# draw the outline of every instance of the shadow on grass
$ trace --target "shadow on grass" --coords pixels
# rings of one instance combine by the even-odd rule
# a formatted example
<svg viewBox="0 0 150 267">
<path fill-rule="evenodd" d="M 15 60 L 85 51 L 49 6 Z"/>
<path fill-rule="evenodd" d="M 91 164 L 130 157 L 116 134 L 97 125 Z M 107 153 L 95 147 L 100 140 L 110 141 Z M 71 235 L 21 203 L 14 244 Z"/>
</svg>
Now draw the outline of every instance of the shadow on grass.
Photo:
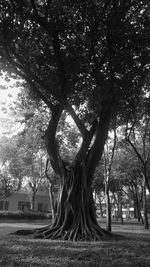
<svg viewBox="0 0 150 267">
<path fill-rule="evenodd" d="M 149 267 L 150 263 L 149 242 L 141 237 L 138 242 L 134 238 L 128 239 L 118 241 L 114 241 L 88 242 L 82 242 L 60 241 L 42 240 L 30 238 L 26 236 L 23 237 L 19 236 L 6 236 L 8 237 L 0 241 L 0 248 L 2 248 L 0 256 L 0 266 L 39 266 L 44 267 L 48 266 L 59 267 L 61 266 L 66 267 L 79 267 L 83 266 L 92 267 Z"/>
</svg>

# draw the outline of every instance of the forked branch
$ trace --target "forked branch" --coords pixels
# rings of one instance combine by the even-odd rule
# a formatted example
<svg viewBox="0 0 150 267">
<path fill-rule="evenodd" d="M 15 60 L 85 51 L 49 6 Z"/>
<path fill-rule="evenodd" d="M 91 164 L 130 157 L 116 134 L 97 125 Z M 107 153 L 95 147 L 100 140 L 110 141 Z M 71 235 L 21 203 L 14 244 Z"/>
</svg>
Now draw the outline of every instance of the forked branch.
<svg viewBox="0 0 150 267">
<path fill-rule="evenodd" d="M 76 156 L 76 157 L 75 161 L 77 165 L 79 161 L 80 162 L 81 162 L 83 158 L 84 158 L 87 153 L 89 148 L 94 135 L 97 127 L 97 123 L 98 123 L 96 119 L 95 122 L 94 120 L 91 128 L 90 131 L 87 132 L 86 137 L 83 138 L 83 141 L 80 149 Z"/>
<path fill-rule="evenodd" d="M 68 110 L 68 112 L 71 116 L 78 128 L 83 138 L 87 136 L 88 132 L 85 126 L 81 120 L 77 115 L 72 106 L 67 102 L 65 102 L 65 108 L 67 112 Z"/>
</svg>

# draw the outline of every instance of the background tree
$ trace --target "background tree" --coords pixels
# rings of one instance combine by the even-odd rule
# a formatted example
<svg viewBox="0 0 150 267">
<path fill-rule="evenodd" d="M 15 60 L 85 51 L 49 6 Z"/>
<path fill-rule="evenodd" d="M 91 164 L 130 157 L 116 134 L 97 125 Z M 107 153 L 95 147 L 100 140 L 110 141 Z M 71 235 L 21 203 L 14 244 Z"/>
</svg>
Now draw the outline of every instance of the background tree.
<svg viewBox="0 0 150 267">
<path fill-rule="evenodd" d="M 12 194 L 18 189 L 18 185 L 15 179 L 11 176 L 9 172 L 8 167 L 6 164 L 5 166 L 1 166 L 0 177 L 0 198 L 3 199 L 7 198 L 8 197 Z"/>
<path fill-rule="evenodd" d="M 104 178 L 105 188 L 106 206 L 106 216 L 107 222 L 106 220 L 107 230 L 110 231 L 111 231 L 111 216 L 112 218 L 111 209 L 110 191 L 111 175 L 111 170 L 112 168 L 115 151 L 116 144 L 117 140 L 116 127 L 116 125 L 113 130 L 113 138 L 110 138 L 113 140 L 108 139 L 105 146 L 104 151 Z"/>
<path fill-rule="evenodd" d="M 4 199 L 12 194 L 20 188 L 21 180 L 20 174 L 20 170 L 19 167 L 15 173 L 13 172 L 11 167 L 10 164 L 16 151 L 14 143 L 8 138 L 4 137 L 2 137 L 0 141 L 0 184 L 0 198 Z"/>
<path fill-rule="evenodd" d="M 123 199 L 126 198 L 128 199 L 128 203 L 125 203 L 130 205 L 133 201 L 134 205 L 136 217 L 138 213 L 140 215 L 141 205 L 140 201 L 141 199 L 140 174 L 138 163 L 138 161 L 130 147 L 126 145 L 123 141 L 118 141 L 117 145 L 116 152 L 114 159 L 114 163 L 112 173 L 113 178 L 112 183 L 114 182 L 111 189 L 114 188 L 113 192 L 121 197 L 121 198 L 124 203 Z M 118 216 L 119 214 L 119 203 L 117 199 L 116 198 L 116 202 L 118 207 Z M 122 139 L 122 136 L 120 136 L 120 139 Z M 115 194 L 114 197 L 115 199 Z M 140 221 L 140 216 L 139 218 Z"/>
<path fill-rule="evenodd" d="M 145 229 L 149 229 L 147 210 L 147 205 L 146 188 L 150 191 L 150 187 L 149 183 L 150 183 L 149 174 L 149 170 L 150 150 L 149 127 L 150 123 L 149 117 L 146 113 L 138 122 L 134 122 L 134 123 L 129 130 L 127 127 L 126 134 L 126 141 L 130 144 L 132 148 L 139 160 L 141 167 L 141 174 L 143 177 L 143 203 L 144 217 L 144 221 Z"/>
<path fill-rule="evenodd" d="M 55 238 L 61 238 L 69 240 L 95 240 L 104 239 L 110 236 L 107 232 L 100 228 L 96 220 L 93 204 L 92 185 L 94 171 L 102 155 L 110 124 L 111 119 L 115 116 L 120 114 L 124 117 L 123 110 L 130 110 L 130 103 L 134 107 L 141 95 L 142 85 L 146 82 L 149 38 L 148 37 L 148 25 L 144 22 L 149 20 L 147 13 L 149 8 L 148 1 L 100 1 L 87 1 L 81 2 L 65 1 L 61 5 L 59 1 L 14 1 L 1 1 L 2 16 L 0 22 L 1 31 L 0 52 L 2 68 L 10 72 L 13 66 L 14 72 L 27 82 L 31 90 L 38 97 L 40 106 L 42 99 L 51 111 L 51 116 L 47 131 L 47 150 L 51 164 L 56 174 L 61 179 L 62 189 L 61 201 L 58 206 L 57 217 L 52 227 L 48 227 L 36 232 L 36 237 Z M 73 162 L 65 162 L 61 156 L 56 136 L 59 122 L 64 110 L 70 114 L 78 128 L 82 138 L 82 142 Z"/>
</svg>

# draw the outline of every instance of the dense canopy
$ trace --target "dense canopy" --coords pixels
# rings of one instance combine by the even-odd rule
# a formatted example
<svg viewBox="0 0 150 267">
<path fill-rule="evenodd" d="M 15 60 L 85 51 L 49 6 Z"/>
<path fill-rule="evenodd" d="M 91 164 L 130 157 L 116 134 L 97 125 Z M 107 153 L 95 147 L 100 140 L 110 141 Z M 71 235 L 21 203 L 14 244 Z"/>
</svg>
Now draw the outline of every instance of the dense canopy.
<svg viewBox="0 0 150 267">
<path fill-rule="evenodd" d="M 117 94 L 117 100 L 120 98 L 130 98 L 130 103 L 132 100 L 132 96 L 138 95 L 141 88 L 141 83 L 145 77 L 145 70 L 149 61 L 148 10 L 149 8 L 148 1 L 106 1 L 60 1 L 19 1 L 6 1 L 1 1 L 1 18 L 0 22 L 1 32 L 0 51 L 2 68 L 11 71 L 10 64 L 16 69 L 16 73 L 26 79 L 36 93 L 40 90 L 39 97 L 48 103 L 49 99 L 53 104 L 57 101 L 64 102 L 68 100 L 73 104 L 79 105 L 88 102 L 88 108 L 93 110 L 99 111 L 101 102 Z"/>
</svg>

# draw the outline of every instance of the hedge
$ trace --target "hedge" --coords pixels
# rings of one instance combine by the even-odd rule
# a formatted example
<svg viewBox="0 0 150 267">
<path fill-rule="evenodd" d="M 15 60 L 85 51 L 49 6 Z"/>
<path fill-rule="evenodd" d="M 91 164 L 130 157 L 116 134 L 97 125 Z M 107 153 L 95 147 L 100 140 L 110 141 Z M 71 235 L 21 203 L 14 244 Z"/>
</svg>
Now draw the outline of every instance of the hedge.
<svg viewBox="0 0 150 267">
<path fill-rule="evenodd" d="M 36 212 L 32 212 L 28 211 L 29 212 L 15 211 L 14 212 L 8 211 L 0 211 L 0 219 L 10 219 L 14 220 L 17 219 L 49 219 L 51 218 L 51 214 L 49 213 Z"/>
</svg>

